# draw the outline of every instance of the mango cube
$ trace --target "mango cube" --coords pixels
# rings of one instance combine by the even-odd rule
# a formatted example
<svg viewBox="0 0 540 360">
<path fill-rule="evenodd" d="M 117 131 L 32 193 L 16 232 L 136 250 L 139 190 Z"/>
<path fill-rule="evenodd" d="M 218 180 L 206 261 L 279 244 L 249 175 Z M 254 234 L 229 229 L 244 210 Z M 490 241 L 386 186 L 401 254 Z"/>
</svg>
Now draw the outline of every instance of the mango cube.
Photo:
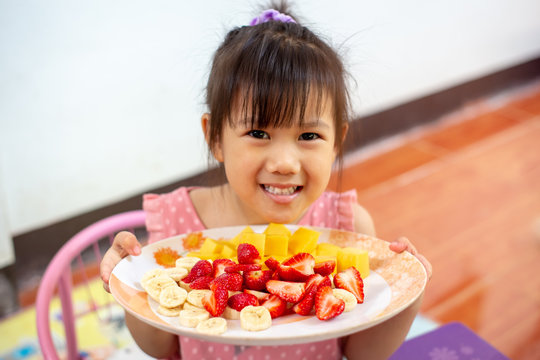
<svg viewBox="0 0 540 360">
<path fill-rule="evenodd" d="M 215 260 L 221 257 L 222 256 L 218 253 L 208 253 L 194 252 L 190 252 L 185 255 L 191 257 L 196 257 L 201 259 L 202 260 Z"/>
<path fill-rule="evenodd" d="M 248 233 L 254 233 L 253 229 L 249 226 L 247 226 L 238 234 L 230 240 L 230 241 L 236 249 L 239 244 L 240 244 L 239 239 L 243 234 Z"/>
<path fill-rule="evenodd" d="M 225 258 L 229 258 L 229 259 L 237 256 L 237 250 L 232 243 L 228 242 L 224 243 L 223 242 L 223 247 L 221 253 L 222 257 Z"/>
<path fill-rule="evenodd" d="M 264 255 L 277 256 L 287 256 L 288 252 L 288 246 L 289 238 L 287 235 L 279 234 L 266 234 L 265 248 Z"/>
<path fill-rule="evenodd" d="M 200 249 L 199 250 L 200 253 L 209 254 L 217 254 L 221 252 L 223 248 L 223 243 L 220 242 L 210 238 L 206 238 L 203 243 Z"/>
<path fill-rule="evenodd" d="M 368 277 L 369 273 L 369 259 L 368 252 L 365 250 L 350 247 L 346 247 L 339 250 L 337 257 L 337 271 L 339 272 L 353 266 L 360 272 L 362 278 Z"/>
<path fill-rule="evenodd" d="M 283 235 L 288 237 L 292 236 L 290 231 L 286 226 L 282 224 L 270 223 L 264 231 L 265 234 L 270 235 Z"/>
<path fill-rule="evenodd" d="M 315 251 L 320 233 L 317 231 L 303 227 L 300 227 L 293 233 L 289 240 L 288 249 L 289 253 L 295 254 L 303 252 L 312 253 Z"/>
<path fill-rule="evenodd" d="M 332 256 L 335 258 L 341 248 L 338 246 L 334 244 L 328 243 L 318 243 L 317 246 L 316 251 L 316 255 L 327 256 Z"/>
<path fill-rule="evenodd" d="M 265 244 L 266 236 L 265 234 L 257 233 L 252 232 L 252 233 L 247 232 L 243 232 L 238 235 L 238 244 L 247 243 L 254 245 L 257 249 L 262 259 L 263 255 L 264 257 L 265 249 Z"/>
</svg>

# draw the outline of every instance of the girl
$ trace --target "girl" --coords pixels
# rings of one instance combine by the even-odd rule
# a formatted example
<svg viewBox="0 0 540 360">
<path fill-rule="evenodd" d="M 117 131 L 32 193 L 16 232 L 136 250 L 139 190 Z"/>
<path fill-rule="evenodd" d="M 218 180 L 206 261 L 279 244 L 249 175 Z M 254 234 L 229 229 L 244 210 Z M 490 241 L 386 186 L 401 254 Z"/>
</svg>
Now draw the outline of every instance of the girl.
<svg viewBox="0 0 540 360">
<path fill-rule="evenodd" d="M 181 188 L 169 194 L 144 196 L 143 206 L 147 213 L 147 227 L 151 242 L 173 235 L 216 227 L 251 224 L 290 223 L 334 228 L 375 235 L 374 227 L 370 216 L 356 201 L 356 193 L 352 191 L 341 193 L 325 192 L 335 158 L 341 163 L 342 144 L 348 128 L 349 104 L 343 65 L 335 51 L 308 29 L 297 23 L 283 7 L 277 10 L 266 10 L 248 26 L 236 28 L 229 32 L 215 54 L 207 86 L 207 103 L 210 111 L 202 116 L 202 128 L 211 153 L 224 169 L 227 182 L 220 186 L 204 188 Z M 162 358 L 181 354 L 182 359 L 228 358 L 243 359 L 279 358 L 291 356 L 313 358 L 315 354 L 324 359 L 341 359 L 344 353 L 349 359 L 385 359 L 401 344 L 419 308 L 420 299 L 397 316 L 379 325 L 343 338 L 307 344 L 275 347 L 240 347 L 210 343 L 166 333 L 139 321 L 126 312 L 126 323 L 138 345 L 150 355 Z M 133 234 L 120 232 L 101 263 L 101 273 L 106 289 L 111 271 L 123 256 L 140 254 L 140 245 Z M 405 238 L 390 246 L 395 251 L 416 251 Z M 429 264 L 422 258 L 429 273 Z"/>
</svg>

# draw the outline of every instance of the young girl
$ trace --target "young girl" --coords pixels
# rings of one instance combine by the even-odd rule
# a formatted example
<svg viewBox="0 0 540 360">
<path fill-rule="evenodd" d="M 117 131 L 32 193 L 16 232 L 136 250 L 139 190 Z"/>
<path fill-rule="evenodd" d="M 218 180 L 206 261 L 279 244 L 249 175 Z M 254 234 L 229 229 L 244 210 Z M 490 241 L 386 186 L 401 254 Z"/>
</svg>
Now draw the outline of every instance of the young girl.
<svg viewBox="0 0 540 360">
<path fill-rule="evenodd" d="M 343 65 L 336 52 L 312 32 L 295 21 L 283 8 L 263 12 L 247 26 L 236 28 L 229 32 L 215 54 L 207 86 L 207 103 L 210 111 L 202 116 L 202 128 L 211 153 L 224 169 L 227 181 L 224 185 L 206 188 L 198 187 L 182 188 L 165 195 L 146 194 L 142 205 L 146 211 L 150 243 L 173 235 L 218 227 L 249 224 L 290 223 L 334 228 L 374 235 L 374 226 L 368 213 L 357 203 L 355 190 L 342 193 L 325 192 L 335 159 L 341 160 L 342 144 L 348 128 L 349 105 Z M 147 353 L 158 358 L 171 357 L 180 354 L 182 359 L 271 359 L 289 357 L 302 358 L 341 359 L 344 354 L 350 359 L 385 359 L 401 344 L 419 308 L 419 300 L 398 315 L 379 325 L 343 338 L 313 343 L 287 346 L 251 347 L 215 344 L 167 333 L 143 323 L 126 313 L 126 323 L 138 345 Z M 106 289 L 112 268 L 125 256 L 140 254 L 140 245 L 133 234 L 120 232 L 101 263 L 101 273 Z M 396 252 L 408 250 L 416 254 L 414 247 L 404 238 L 390 246 Z M 429 272 L 431 266 L 418 254 Z"/>
</svg>

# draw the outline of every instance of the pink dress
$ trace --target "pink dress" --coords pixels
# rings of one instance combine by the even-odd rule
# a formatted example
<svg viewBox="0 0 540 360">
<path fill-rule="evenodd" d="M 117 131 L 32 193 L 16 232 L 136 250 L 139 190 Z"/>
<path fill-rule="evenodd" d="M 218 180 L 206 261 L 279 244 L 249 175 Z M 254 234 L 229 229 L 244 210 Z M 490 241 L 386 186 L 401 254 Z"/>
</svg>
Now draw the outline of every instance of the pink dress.
<svg viewBox="0 0 540 360">
<path fill-rule="evenodd" d="M 319 342 L 293 345 L 273 346 L 239 346 L 208 342 L 188 337 L 179 337 L 182 360 L 220 359 L 225 360 L 291 359 L 342 359 L 341 349 L 337 339 L 331 339 Z M 143 208 L 147 214 L 146 224 L 149 235 L 149 242 L 154 242 L 158 240 L 179 234 L 205 230 L 204 226 L 197 213 L 189 196 L 189 192 L 194 187 L 182 187 L 169 193 L 160 195 L 154 194 L 145 194 L 143 198 Z M 354 231 L 353 205 L 357 202 L 357 195 L 355 189 L 342 193 L 324 192 L 309 208 L 298 224 L 303 225 L 332 228 L 350 231 Z"/>
</svg>

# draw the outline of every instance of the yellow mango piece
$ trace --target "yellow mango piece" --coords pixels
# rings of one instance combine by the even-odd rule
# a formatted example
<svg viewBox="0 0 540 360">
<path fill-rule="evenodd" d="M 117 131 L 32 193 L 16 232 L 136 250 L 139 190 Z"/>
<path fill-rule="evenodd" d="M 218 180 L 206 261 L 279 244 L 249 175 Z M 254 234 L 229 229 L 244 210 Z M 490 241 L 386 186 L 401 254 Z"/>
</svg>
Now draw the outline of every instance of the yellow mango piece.
<svg viewBox="0 0 540 360">
<path fill-rule="evenodd" d="M 309 229 L 304 227 L 300 227 L 292 234 L 289 240 L 288 249 L 289 253 L 296 254 L 302 252 L 312 253 L 315 251 L 320 233 L 317 231 Z"/>
<path fill-rule="evenodd" d="M 222 251 L 223 247 L 223 243 L 220 242 L 210 238 L 206 238 L 203 243 L 200 249 L 199 250 L 200 253 L 209 254 L 218 254 Z"/>
<path fill-rule="evenodd" d="M 317 246 L 316 251 L 316 255 L 327 256 L 332 256 L 337 257 L 338 252 L 341 248 L 338 246 L 334 244 L 328 243 L 318 243 Z"/>
<path fill-rule="evenodd" d="M 237 248 L 238 244 L 240 244 L 239 240 L 242 235 L 248 233 L 254 233 L 253 229 L 249 226 L 247 226 L 238 234 L 229 241 L 233 244 L 233 245 L 235 249 Z"/>
<path fill-rule="evenodd" d="M 275 256 L 287 256 L 288 252 L 288 246 L 289 238 L 287 235 L 279 234 L 266 234 L 265 247 L 264 255 Z"/>
<path fill-rule="evenodd" d="M 224 243 L 221 252 L 221 256 L 222 254 L 223 258 L 230 258 L 238 256 L 237 255 L 237 251 L 235 246 L 231 243 Z"/>
<path fill-rule="evenodd" d="M 369 260 L 368 251 L 351 247 L 341 248 L 337 255 L 337 271 L 339 272 L 353 266 L 359 271 L 363 279 L 368 276 L 370 271 L 369 266 Z"/>
<path fill-rule="evenodd" d="M 270 234 L 275 235 L 284 235 L 288 237 L 292 236 L 290 231 L 286 226 L 282 224 L 270 223 L 264 231 L 265 234 L 270 235 Z"/>
<path fill-rule="evenodd" d="M 220 254 L 212 253 L 191 252 L 190 252 L 185 255 L 185 256 L 196 257 L 200 258 L 202 260 L 215 260 L 218 258 L 220 258 Z"/>
<path fill-rule="evenodd" d="M 262 259 L 263 255 L 264 257 L 266 236 L 265 234 L 257 233 L 252 232 L 254 233 L 243 232 L 245 233 L 240 233 L 238 236 L 238 244 L 247 243 L 254 245 L 257 249 Z"/>
</svg>

